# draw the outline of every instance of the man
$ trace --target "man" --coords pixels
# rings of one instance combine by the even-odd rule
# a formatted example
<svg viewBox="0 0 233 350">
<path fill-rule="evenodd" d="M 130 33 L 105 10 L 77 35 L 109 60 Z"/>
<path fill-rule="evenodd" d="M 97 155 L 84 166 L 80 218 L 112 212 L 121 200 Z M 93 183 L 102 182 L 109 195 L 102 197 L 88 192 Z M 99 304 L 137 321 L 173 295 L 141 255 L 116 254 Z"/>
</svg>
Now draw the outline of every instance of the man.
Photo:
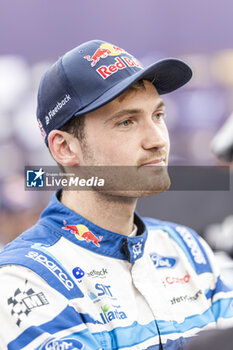
<svg viewBox="0 0 233 350">
<path fill-rule="evenodd" d="M 53 196 L 49 205 L 42 214 L 38 223 L 9 245 L 0 255 L 1 307 L 2 321 L 0 335 L 2 348 L 19 349 L 181 349 L 186 340 L 201 330 L 218 325 L 225 326 L 233 322 L 232 293 L 222 284 L 211 250 L 191 229 L 174 224 L 152 219 L 142 220 L 134 211 L 138 197 L 155 194 L 167 190 L 170 182 L 166 169 L 169 151 L 169 138 L 164 119 L 165 107 L 160 95 L 173 91 L 188 82 L 191 77 L 191 70 L 184 62 L 174 59 L 166 59 L 145 68 L 130 54 L 116 46 L 102 41 L 95 40 L 83 44 L 64 55 L 48 70 L 41 81 L 38 97 L 37 117 L 44 138 L 54 159 L 65 169 L 93 166 L 108 169 L 112 166 L 133 167 L 131 188 L 128 172 L 122 180 L 128 186 L 123 190 L 118 186 L 112 171 L 113 180 L 105 191 L 95 187 L 90 191 L 59 191 Z M 148 174 L 141 188 L 139 180 L 143 178 L 143 174 Z M 106 170 L 106 179 L 111 181 L 110 172 Z"/>
</svg>

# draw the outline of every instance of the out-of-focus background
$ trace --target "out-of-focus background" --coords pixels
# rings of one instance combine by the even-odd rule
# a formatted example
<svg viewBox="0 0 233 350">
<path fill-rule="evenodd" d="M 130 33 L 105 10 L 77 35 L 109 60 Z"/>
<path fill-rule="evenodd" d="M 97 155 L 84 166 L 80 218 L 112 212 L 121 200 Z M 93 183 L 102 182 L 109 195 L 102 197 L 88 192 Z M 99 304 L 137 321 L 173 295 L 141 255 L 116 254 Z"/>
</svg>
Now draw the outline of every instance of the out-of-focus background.
<svg viewBox="0 0 233 350">
<path fill-rule="evenodd" d="M 167 107 L 167 124 L 170 132 L 171 142 L 170 164 L 179 165 L 216 165 L 221 164 L 210 151 L 210 141 L 233 110 L 233 45 L 232 37 L 233 29 L 233 0 L 198 0 L 194 1 L 180 0 L 147 0 L 143 1 L 123 0 L 85 0 L 42 0 L 38 1 L 26 0 L 1 0 L 0 9 L 0 153 L 1 162 L 0 183 L 0 242 L 5 244 L 36 222 L 41 211 L 49 200 L 51 193 L 47 191 L 24 191 L 24 165 L 50 165 L 54 164 L 42 140 L 36 121 L 36 97 L 39 81 L 44 71 L 61 55 L 84 41 L 95 39 L 103 39 L 126 49 L 146 65 L 165 57 L 178 57 L 189 63 L 194 72 L 194 77 L 188 85 L 174 93 L 164 96 Z M 223 233 L 224 222 L 228 230 L 228 238 L 233 236 L 233 190 L 226 192 L 213 191 L 199 192 L 169 192 L 139 201 L 138 210 L 140 214 L 185 224 L 192 227 L 202 235 L 206 235 L 211 226 L 214 237 L 213 246 Z M 233 237 L 227 242 L 233 246 Z"/>
</svg>

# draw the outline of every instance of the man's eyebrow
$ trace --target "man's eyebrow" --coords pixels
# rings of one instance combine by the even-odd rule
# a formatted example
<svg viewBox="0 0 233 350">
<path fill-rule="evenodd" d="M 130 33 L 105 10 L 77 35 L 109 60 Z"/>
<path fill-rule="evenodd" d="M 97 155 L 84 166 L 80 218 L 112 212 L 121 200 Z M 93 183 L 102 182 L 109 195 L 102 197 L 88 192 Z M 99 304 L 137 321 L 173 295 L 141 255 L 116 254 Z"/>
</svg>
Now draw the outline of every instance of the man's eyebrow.
<svg viewBox="0 0 233 350">
<path fill-rule="evenodd" d="M 143 110 L 141 109 L 124 109 L 114 114 L 105 121 L 104 124 L 108 123 L 108 122 L 116 120 L 123 116 L 125 116 L 135 114 L 143 113 Z M 163 100 L 160 100 L 158 104 L 155 106 L 155 110 L 156 110 L 160 108 L 165 107 L 165 104 Z"/>
<path fill-rule="evenodd" d="M 105 121 L 105 123 L 108 123 L 109 121 L 113 121 L 118 119 L 123 116 L 142 113 L 144 111 L 141 109 L 124 109 L 114 114 Z"/>
<path fill-rule="evenodd" d="M 161 101 L 157 104 L 156 109 L 160 109 L 159 108 L 165 107 L 165 104 L 163 100 L 159 100 Z"/>
</svg>

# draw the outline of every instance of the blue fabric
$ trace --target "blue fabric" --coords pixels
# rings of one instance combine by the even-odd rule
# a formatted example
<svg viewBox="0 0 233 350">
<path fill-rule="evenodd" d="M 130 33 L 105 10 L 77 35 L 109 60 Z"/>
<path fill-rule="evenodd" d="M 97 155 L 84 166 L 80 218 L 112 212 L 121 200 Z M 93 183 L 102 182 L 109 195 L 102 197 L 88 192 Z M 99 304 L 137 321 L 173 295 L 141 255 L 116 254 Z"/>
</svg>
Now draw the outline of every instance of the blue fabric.
<svg viewBox="0 0 233 350">
<path fill-rule="evenodd" d="M 221 279 L 220 276 L 219 276 L 216 283 L 215 289 L 209 289 L 205 291 L 206 298 L 208 299 L 212 299 L 214 295 L 220 292 L 228 292 L 232 290 L 226 285 L 224 283 Z"/>
<path fill-rule="evenodd" d="M 22 333 L 14 340 L 10 343 L 8 345 L 9 350 L 19 349 L 29 344 L 38 337 L 47 331 L 50 334 L 54 334 L 64 329 L 68 329 L 81 324 L 85 321 L 86 322 L 97 323 L 88 315 L 83 316 L 77 313 L 72 307 L 68 306 L 58 315 L 52 320 L 46 323 L 42 324 L 38 326 L 32 326 L 27 329 Z"/>
</svg>

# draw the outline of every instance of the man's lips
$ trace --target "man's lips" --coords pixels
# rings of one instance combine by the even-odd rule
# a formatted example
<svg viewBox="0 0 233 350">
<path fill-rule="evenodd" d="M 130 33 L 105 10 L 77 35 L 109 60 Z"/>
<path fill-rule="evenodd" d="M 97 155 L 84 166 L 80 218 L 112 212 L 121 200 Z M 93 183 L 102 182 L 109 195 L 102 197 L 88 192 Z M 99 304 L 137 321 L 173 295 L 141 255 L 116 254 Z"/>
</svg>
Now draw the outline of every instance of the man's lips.
<svg viewBox="0 0 233 350">
<path fill-rule="evenodd" d="M 150 161 L 146 163 L 141 164 L 141 166 L 145 166 L 149 167 L 156 166 L 162 166 L 166 165 L 166 162 L 165 157 L 160 157 L 162 158 L 158 158 L 154 160 Z"/>
</svg>

